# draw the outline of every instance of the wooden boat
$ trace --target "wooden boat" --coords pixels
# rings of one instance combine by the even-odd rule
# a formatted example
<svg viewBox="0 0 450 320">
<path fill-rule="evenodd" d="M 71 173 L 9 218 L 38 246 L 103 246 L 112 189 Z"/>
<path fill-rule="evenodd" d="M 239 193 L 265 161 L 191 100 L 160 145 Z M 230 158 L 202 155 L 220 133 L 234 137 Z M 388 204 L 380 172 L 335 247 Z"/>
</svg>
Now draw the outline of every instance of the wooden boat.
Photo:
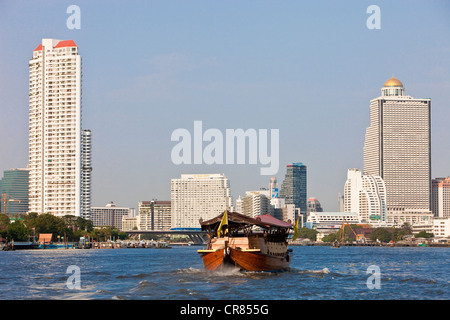
<svg viewBox="0 0 450 320">
<path fill-rule="evenodd" d="M 340 244 L 339 241 L 335 240 L 332 244 L 332 248 L 340 248 Z"/>
<path fill-rule="evenodd" d="M 206 249 L 198 250 L 198 252 L 202 258 L 205 269 L 209 271 L 221 271 L 228 268 L 238 268 L 245 271 L 281 271 L 288 270 L 291 258 L 290 254 L 291 250 L 288 247 L 287 239 L 290 230 L 294 226 L 289 222 L 285 222 L 277 219 L 270 215 L 261 215 L 253 218 L 234 212 L 226 212 L 208 221 L 199 220 L 203 231 L 207 231 L 209 240 Z"/>
</svg>

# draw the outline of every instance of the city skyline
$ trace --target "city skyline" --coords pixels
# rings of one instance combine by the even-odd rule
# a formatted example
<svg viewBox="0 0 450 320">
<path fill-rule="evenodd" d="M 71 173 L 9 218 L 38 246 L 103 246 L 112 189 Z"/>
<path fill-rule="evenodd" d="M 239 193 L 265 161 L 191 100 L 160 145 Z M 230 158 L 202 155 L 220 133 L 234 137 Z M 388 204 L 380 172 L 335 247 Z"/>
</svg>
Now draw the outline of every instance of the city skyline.
<svg viewBox="0 0 450 320">
<path fill-rule="evenodd" d="M 92 207 L 113 201 L 121 206 L 136 208 L 139 201 L 154 199 L 168 199 L 170 195 L 170 180 L 183 174 L 224 173 L 229 180 L 233 201 L 246 191 L 267 187 L 270 177 L 259 175 L 260 165 L 174 165 L 170 160 L 171 143 L 169 134 L 178 128 L 192 129 L 193 121 L 200 120 L 206 128 L 231 129 L 280 129 L 280 158 L 277 179 L 282 181 L 287 163 L 302 162 L 308 166 L 308 197 L 317 197 L 326 211 L 338 211 L 337 194 L 343 191 L 348 168 L 363 168 L 364 129 L 369 125 L 369 101 L 377 96 L 384 82 L 393 76 L 401 80 L 411 96 L 432 98 L 432 178 L 449 176 L 450 145 L 448 128 L 450 92 L 450 65 L 446 58 L 450 50 L 449 5 L 443 1 L 430 4 L 406 1 L 376 3 L 381 9 L 381 30 L 371 30 L 366 27 L 368 2 L 358 2 L 317 4 L 289 2 L 282 5 L 269 1 L 244 3 L 233 9 L 222 3 L 200 2 L 191 6 L 178 1 L 176 6 L 153 2 L 142 2 L 133 7 L 117 2 L 75 2 L 81 9 L 81 30 L 69 30 L 66 25 L 68 2 L 50 2 L 44 5 L 7 1 L 0 3 L 1 50 L 0 61 L 0 93 L 1 103 L 0 138 L 3 143 L 0 161 L 0 172 L 28 164 L 28 60 L 33 49 L 43 38 L 74 39 L 83 57 L 83 125 L 93 130 L 92 179 Z"/>
</svg>

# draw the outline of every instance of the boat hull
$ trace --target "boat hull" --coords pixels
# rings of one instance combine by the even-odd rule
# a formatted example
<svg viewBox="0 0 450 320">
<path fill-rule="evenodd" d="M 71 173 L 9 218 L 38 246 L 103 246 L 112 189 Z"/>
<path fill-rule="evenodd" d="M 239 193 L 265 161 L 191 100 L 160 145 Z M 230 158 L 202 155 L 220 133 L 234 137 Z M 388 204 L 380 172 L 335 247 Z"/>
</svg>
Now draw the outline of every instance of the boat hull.
<svg viewBox="0 0 450 320">
<path fill-rule="evenodd" d="M 233 265 L 225 253 L 224 248 L 223 249 L 211 250 L 198 250 L 202 258 L 204 266 L 207 271 L 217 271 L 222 270 L 229 267 L 233 267 Z"/>
<path fill-rule="evenodd" d="M 237 268 L 244 271 L 268 271 L 272 272 L 277 271 L 285 271 L 289 269 L 290 263 L 290 257 L 288 253 L 285 257 L 279 257 L 263 254 L 257 251 L 249 251 L 236 249 L 228 247 L 223 249 L 211 250 L 198 250 L 202 257 L 202 258 L 205 269 L 209 271 L 223 271 L 224 269 Z"/>
<path fill-rule="evenodd" d="M 230 257 L 233 262 L 243 270 L 248 271 L 285 271 L 289 269 L 290 263 L 290 257 L 288 253 L 283 257 L 274 256 L 263 254 L 259 252 L 251 252 L 235 249 L 230 249 Z"/>
</svg>

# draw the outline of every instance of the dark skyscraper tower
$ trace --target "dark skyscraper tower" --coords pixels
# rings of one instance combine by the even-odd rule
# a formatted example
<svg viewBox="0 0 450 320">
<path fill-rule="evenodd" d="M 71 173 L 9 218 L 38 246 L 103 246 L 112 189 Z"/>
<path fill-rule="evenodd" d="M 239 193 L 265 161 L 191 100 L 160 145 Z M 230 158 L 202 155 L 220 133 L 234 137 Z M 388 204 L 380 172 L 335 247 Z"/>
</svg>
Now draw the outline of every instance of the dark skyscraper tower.
<svg viewBox="0 0 450 320">
<path fill-rule="evenodd" d="M 300 209 L 301 214 L 306 214 L 307 210 L 307 167 L 302 163 L 295 163 L 287 165 L 287 170 L 284 181 L 283 181 L 280 192 L 280 197 L 285 199 L 285 204 L 294 204 L 296 208 Z"/>
</svg>

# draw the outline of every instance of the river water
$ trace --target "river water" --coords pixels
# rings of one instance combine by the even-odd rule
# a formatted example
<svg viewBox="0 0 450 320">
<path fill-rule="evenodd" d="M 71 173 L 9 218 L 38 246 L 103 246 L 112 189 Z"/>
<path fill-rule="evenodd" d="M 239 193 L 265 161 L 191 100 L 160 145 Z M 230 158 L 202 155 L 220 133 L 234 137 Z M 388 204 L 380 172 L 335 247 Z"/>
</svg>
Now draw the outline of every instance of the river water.
<svg viewBox="0 0 450 320">
<path fill-rule="evenodd" d="M 412 248 L 362 247 L 343 247 L 336 249 L 329 247 L 294 247 L 290 271 L 279 273 L 251 272 L 206 272 L 196 251 L 199 247 L 195 246 L 175 247 L 168 249 L 152 249 L 24 250 L 0 252 L 0 300 L 67 300 L 71 299 L 94 300 L 124 299 L 131 300 L 318 300 L 448 300 L 450 296 L 450 249 L 423 247 Z"/>
</svg>

